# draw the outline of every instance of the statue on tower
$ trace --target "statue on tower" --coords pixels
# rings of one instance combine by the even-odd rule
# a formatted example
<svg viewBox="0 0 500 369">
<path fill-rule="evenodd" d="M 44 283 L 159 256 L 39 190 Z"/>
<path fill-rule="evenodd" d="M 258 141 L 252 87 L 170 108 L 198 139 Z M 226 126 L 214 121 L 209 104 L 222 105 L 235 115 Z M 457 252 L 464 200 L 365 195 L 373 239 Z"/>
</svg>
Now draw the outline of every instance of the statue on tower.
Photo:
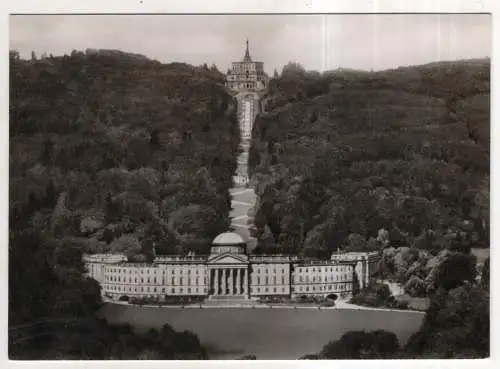
<svg viewBox="0 0 500 369">
<path fill-rule="evenodd" d="M 247 38 L 246 43 L 246 49 L 245 56 L 243 61 L 246 62 L 252 62 L 252 60 L 249 53 L 249 43 Z"/>
</svg>

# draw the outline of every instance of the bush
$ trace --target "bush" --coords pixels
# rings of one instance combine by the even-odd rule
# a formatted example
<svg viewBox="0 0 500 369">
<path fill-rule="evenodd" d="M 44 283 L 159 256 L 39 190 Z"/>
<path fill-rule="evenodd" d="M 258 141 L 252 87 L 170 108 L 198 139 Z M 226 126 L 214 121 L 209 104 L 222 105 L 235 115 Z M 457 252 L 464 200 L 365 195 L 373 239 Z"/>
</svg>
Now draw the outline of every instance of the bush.
<svg viewBox="0 0 500 369">
<path fill-rule="evenodd" d="M 331 307 L 335 306 L 335 301 L 334 301 L 330 299 L 326 299 L 320 303 L 320 306 L 327 307 Z"/>
<path fill-rule="evenodd" d="M 375 307 L 384 307 L 391 308 L 395 307 L 396 301 L 394 297 L 392 296 L 388 286 L 386 284 L 378 283 L 373 283 L 365 289 L 361 291 L 356 295 L 351 298 L 350 303 L 364 306 Z"/>
<path fill-rule="evenodd" d="M 364 359 L 387 358 L 393 358 L 400 349 L 399 343 L 397 337 L 394 333 L 381 330 L 368 332 L 360 331 L 351 331 L 344 334 L 339 340 L 330 342 L 324 346 L 320 354 L 321 357 L 327 359 Z"/>
</svg>

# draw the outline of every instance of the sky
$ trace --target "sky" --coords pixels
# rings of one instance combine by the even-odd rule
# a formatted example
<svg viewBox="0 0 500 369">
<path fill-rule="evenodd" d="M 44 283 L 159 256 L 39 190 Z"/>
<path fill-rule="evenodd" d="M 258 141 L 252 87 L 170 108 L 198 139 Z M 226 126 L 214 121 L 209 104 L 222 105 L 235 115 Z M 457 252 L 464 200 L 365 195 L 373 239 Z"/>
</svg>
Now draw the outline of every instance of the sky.
<svg viewBox="0 0 500 369">
<path fill-rule="evenodd" d="M 226 71 L 233 61 L 242 60 L 245 49 L 245 40 L 249 39 L 250 53 L 254 60 L 263 61 L 267 72 L 272 73 L 275 68 L 279 71 L 289 61 L 300 62 L 306 69 L 320 71 L 344 68 L 371 70 L 391 69 L 400 66 L 424 64 L 428 62 L 491 57 L 492 35 L 491 15 L 482 14 L 359 14 L 313 15 L 16 15 L 10 16 L 10 48 L 18 50 L 23 58 L 29 58 L 32 50 L 39 56 L 43 53 L 58 55 L 88 48 L 101 49 L 114 49 L 141 54 L 165 63 L 177 61 L 195 65 L 215 63 L 221 71 Z"/>
</svg>

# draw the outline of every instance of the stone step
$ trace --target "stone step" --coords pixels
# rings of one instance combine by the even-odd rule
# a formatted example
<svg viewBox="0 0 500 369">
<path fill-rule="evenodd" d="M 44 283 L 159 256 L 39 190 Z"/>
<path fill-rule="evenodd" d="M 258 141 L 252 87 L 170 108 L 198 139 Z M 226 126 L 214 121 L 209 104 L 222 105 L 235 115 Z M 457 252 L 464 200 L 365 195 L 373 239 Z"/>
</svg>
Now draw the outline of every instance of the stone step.
<svg viewBox="0 0 500 369">
<path fill-rule="evenodd" d="M 208 297 L 208 300 L 216 301 L 214 300 L 221 301 L 233 301 L 238 300 L 238 301 L 247 299 L 247 296 L 243 295 L 212 295 Z"/>
</svg>

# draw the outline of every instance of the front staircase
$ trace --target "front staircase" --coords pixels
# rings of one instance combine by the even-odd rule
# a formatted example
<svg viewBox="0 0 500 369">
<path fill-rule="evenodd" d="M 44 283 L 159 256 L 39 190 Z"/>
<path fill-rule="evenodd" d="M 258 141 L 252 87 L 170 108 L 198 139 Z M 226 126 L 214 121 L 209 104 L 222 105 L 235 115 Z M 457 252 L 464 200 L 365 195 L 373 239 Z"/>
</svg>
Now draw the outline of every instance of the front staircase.
<svg viewBox="0 0 500 369">
<path fill-rule="evenodd" d="M 255 303 L 248 296 L 242 295 L 211 295 L 204 301 L 204 305 L 213 305 L 211 306 L 218 305 L 250 305 Z"/>
</svg>

